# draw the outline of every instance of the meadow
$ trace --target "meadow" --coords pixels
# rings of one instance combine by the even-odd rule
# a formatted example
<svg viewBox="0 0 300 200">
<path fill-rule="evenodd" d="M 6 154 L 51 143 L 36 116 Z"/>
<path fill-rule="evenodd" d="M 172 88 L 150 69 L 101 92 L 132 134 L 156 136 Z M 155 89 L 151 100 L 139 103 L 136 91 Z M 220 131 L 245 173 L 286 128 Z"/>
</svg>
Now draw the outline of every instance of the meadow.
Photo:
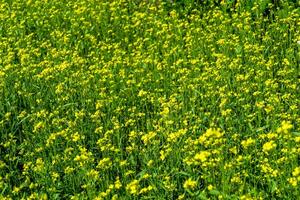
<svg viewBox="0 0 300 200">
<path fill-rule="evenodd" d="M 300 197 L 300 7 L 299 1 L 257 0 L 250 1 L 234 0 L 188 0 L 184 1 L 142 0 L 0 0 L 0 199 L 35 199 L 39 200 L 54 199 L 114 199 L 226 199 L 230 200 L 275 199 L 296 199 Z"/>
</svg>

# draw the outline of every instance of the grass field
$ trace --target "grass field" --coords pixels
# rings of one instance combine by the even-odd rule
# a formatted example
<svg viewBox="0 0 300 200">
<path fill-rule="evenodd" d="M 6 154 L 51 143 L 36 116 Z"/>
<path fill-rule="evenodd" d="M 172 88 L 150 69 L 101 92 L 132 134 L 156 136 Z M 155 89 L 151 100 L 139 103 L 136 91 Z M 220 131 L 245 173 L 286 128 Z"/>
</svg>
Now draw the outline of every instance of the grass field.
<svg viewBox="0 0 300 200">
<path fill-rule="evenodd" d="M 257 0 L 250 1 L 234 0 L 215 1 L 121 0 L 0 0 L 0 199 L 159 199 L 290 199 L 300 198 L 300 5 L 299 1 Z"/>
</svg>

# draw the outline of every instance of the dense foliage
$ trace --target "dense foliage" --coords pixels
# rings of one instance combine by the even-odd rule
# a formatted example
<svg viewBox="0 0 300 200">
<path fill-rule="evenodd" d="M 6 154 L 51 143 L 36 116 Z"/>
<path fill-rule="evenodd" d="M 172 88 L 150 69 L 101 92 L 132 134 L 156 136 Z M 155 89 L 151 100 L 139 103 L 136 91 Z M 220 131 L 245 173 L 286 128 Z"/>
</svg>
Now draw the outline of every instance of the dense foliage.
<svg viewBox="0 0 300 200">
<path fill-rule="evenodd" d="M 300 196 L 299 186 L 300 182 L 300 34 L 299 29 L 300 10 L 297 1 L 240 0 L 210 1 L 155 1 L 49 0 L 0 0 L 0 199 L 245 199 L 295 199 Z"/>
</svg>

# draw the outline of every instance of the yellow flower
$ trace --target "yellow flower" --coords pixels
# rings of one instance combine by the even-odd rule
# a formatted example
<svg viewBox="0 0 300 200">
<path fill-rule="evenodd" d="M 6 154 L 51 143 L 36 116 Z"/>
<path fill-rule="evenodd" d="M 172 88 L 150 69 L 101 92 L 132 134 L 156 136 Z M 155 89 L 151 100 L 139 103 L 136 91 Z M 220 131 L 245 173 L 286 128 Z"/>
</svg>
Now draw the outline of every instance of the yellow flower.
<svg viewBox="0 0 300 200">
<path fill-rule="evenodd" d="M 296 187 L 298 182 L 296 178 L 294 177 L 290 178 L 289 177 L 288 182 L 294 187 Z"/>
<path fill-rule="evenodd" d="M 64 170 L 64 173 L 67 174 L 72 173 L 75 169 L 71 167 L 67 166 Z"/>
<path fill-rule="evenodd" d="M 222 45 L 225 43 L 225 39 L 219 39 L 217 42 L 217 44 Z"/>
<path fill-rule="evenodd" d="M 45 127 L 45 123 L 43 122 L 38 122 L 38 123 L 34 125 L 33 133 L 34 132 L 35 133 L 44 128 Z"/>
<path fill-rule="evenodd" d="M 21 190 L 20 187 L 14 187 L 13 190 L 13 194 L 18 194 L 20 191 Z"/>
<path fill-rule="evenodd" d="M 235 177 L 232 177 L 230 181 L 232 182 L 230 183 L 242 183 L 242 182 L 241 178 L 237 175 L 233 176 Z"/>
<path fill-rule="evenodd" d="M 34 171 L 39 172 L 41 172 L 44 168 L 44 162 L 42 158 L 38 158 L 36 161 L 36 164 L 34 168 Z"/>
<path fill-rule="evenodd" d="M 244 195 L 239 198 L 242 200 L 252 200 L 253 198 L 251 196 L 247 195 Z"/>
<path fill-rule="evenodd" d="M 104 158 L 98 162 L 97 168 L 102 169 L 109 169 L 107 168 L 111 167 L 112 163 L 111 159 L 108 157 L 106 158 Z"/>
<path fill-rule="evenodd" d="M 151 186 L 146 187 L 141 189 L 139 193 L 140 194 L 146 193 L 152 190 L 153 190 L 153 186 L 149 185 Z"/>
<path fill-rule="evenodd" d="M 273 149 L 277 146 L 274 141 L 268 141 L 270 142 L 266 142 L 263 146 L 263 151 L 266 152 L 267 152 Z"/>
<path fill-rule="evenodd" d="M 255 143 L 255 140 L 251 138 L 246 139 L 248 140 L 243 140 L 241 143 L 244 148 L 246 149 L 250 146 Z"/>
<path fill-rule="evenodd" d="M 207 159 L 211 154 L 210 152 L 205 151 L 201 151 L 201 152 L 196 154 L 194 158 L 197 162 L 198 161 L 205 162 Z"/>
<path fill-rule="evenodd" d="M 214 188 L 211 184 L 209 185 L 208 185 L 207 189 L 210 191 Z"/>
<path fill-rule="evenodd" d="M 138 94 L 138 97 L 142 97 L 148 94 L 147 93 L 147 92 L 143 90 L 140 90 Z"/>
<path fill-rule="evenodd" d="M 74 142 L 78 142 L 76 141 L 80 140 L 80 134 L 77 132 L 71 135 L 73 143 Z"/>
<path fill-rule="evenodd" d="M 127 183 L 126 190 L 131 194 L 136 194 L 138 193 L 139 181 L 137 180 L 133 180 L 133 181 L 128 184 Z"/>
<path fill-rule="evenodd" d="M 197 181 L 192 180 L 190 177 L 189 179 L 188 179 L 184 182 L 183 187 L 186 189 L 194 189 L 197 185 Z"/>
<path fill-rule="evenodd" d="M 292 175 L 295 177 L 299 175 L 300 175 L 300 167 L 296 167 L 293 172 Z"/>
<path fill-rule="evenodd" d="M 168 107 L 164 107 L 162 111 L 161 110 L 160 115 L 163 115 L 161 116 L 166 117 L 169 113 L 170 111 Z"/>
<path fill-rule="evenodd" d="M 152 131 L 150 131 L 150 132 L 142 136 L 142 138 L 141 138 L 145 145 L 146 143 L 146 145 L 149 144 L 150 140 L 156 136 L 156 133 Z"/>
<path fill-rule="evenodd" d="M 53 172 L 52 171 L 51 176 L 54 182 L 55 181 L 61 176 L 56 172 Z"/>
<path fill-rule="evenodd" d="M 293 128 L 293 124 L 292 126 L 291 122 L 287 121 L 283 121 L 281 124 L 281 128 L 280 126 L 277 130 L 278 133 L 283 133 L 287 134 L 289 131 L 289 130 Z"/>
<path fill-rule="evenodd" d="M 122 183 L 120 181 L 119 177 L 117 177 L 115 182 L 114 185 L 114 186 L 116 189 L 120 189 L 122 187 Z"/>
<path fill-rule="evenodd" d="M 148 167 L 152 166 L 154 162 L 153 160 L 149 160 L 147 164 Z"/>
<path fill-rule="evenodd" d="M 182 195 L 179 195 L 177 200 L 181 200 L 185 199 L 185 194 L 180 194 Z"/>
<path fill-rule="evenodd" d="M 99 172 L 97 170 L 91 169 L 91 170 L 87 172 L 87 176 L 95 180 L 97 180 L 99 176 Z"/>
</svg>

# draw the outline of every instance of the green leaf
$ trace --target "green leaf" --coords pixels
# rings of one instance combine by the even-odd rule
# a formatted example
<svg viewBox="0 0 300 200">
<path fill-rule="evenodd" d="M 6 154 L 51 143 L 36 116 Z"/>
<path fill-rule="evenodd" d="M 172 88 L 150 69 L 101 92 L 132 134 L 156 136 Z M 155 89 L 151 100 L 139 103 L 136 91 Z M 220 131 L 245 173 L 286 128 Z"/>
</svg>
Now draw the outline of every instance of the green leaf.
<svg viewBox="0 0 300 200">
<path fill-rule="evenodd" d="M 208 199 L 203 191 L 202 193 L 201 193 L 198 195 L 197 196 L 198 199 L 204 200 L 208 200 Z"/>
<path fill-rule="evenodd" d="M 220 192 L 217 190 L 211 190 L 209 193 L 212 195 L 220 195 Z"/>
<path fill-rule="evenodd" d="M 292 132 L 292 134 L 294 134 L 296 136 L 300 136 L 300 132 Z"/>
</svg>

